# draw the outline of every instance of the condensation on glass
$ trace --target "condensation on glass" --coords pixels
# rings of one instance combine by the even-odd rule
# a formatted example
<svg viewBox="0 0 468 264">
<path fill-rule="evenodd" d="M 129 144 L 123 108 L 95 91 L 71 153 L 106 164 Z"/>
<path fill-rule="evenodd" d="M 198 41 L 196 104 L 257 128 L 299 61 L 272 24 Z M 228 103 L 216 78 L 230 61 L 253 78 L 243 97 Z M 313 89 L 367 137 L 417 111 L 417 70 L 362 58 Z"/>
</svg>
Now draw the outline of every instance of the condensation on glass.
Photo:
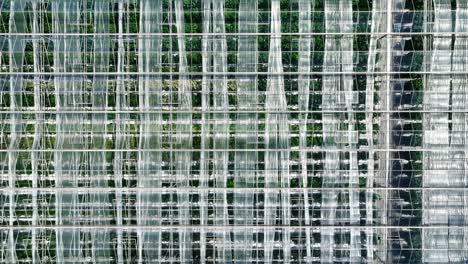
<svg viewBox="0 0 468 264">
<path fill-rule="evenodd" d="M 468 125 L 467 106 L 468 54 L 468 2 L 464 0 L 8 0 L 0 1 L 0 263 L 435 263 L 468 263 Z"/>
</svg>

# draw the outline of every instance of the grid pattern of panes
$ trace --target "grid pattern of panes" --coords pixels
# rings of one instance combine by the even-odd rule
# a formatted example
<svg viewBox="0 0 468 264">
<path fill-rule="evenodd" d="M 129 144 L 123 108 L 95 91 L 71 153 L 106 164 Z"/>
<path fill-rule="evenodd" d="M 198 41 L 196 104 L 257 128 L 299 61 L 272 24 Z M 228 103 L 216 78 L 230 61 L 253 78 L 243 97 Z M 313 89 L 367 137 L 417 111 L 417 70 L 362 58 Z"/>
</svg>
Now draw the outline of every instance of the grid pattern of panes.
<svg viewBox="0 0 468 264">
<path fill-rule="evenodd" d="M 468 119 L 467 111 L 468 53 L 468 2 L 464 0 L 0 0 L 0 263 L 422 263 L 467 263 L 468 259 Z"/>
</svg>

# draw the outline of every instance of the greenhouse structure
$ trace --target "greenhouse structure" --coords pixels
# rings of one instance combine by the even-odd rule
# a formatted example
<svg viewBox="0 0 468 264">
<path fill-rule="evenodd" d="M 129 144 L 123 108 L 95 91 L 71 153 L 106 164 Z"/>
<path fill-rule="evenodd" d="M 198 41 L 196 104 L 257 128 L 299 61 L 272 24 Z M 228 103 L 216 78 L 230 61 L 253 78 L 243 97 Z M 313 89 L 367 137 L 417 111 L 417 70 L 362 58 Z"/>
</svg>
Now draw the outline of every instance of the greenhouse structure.
<svg viewBox="0 0 468 264">
<path fill-rule="evenodd" d="M 468 263 L 468 0 L 0 0 L 0 263 Z"/>
</svg>

